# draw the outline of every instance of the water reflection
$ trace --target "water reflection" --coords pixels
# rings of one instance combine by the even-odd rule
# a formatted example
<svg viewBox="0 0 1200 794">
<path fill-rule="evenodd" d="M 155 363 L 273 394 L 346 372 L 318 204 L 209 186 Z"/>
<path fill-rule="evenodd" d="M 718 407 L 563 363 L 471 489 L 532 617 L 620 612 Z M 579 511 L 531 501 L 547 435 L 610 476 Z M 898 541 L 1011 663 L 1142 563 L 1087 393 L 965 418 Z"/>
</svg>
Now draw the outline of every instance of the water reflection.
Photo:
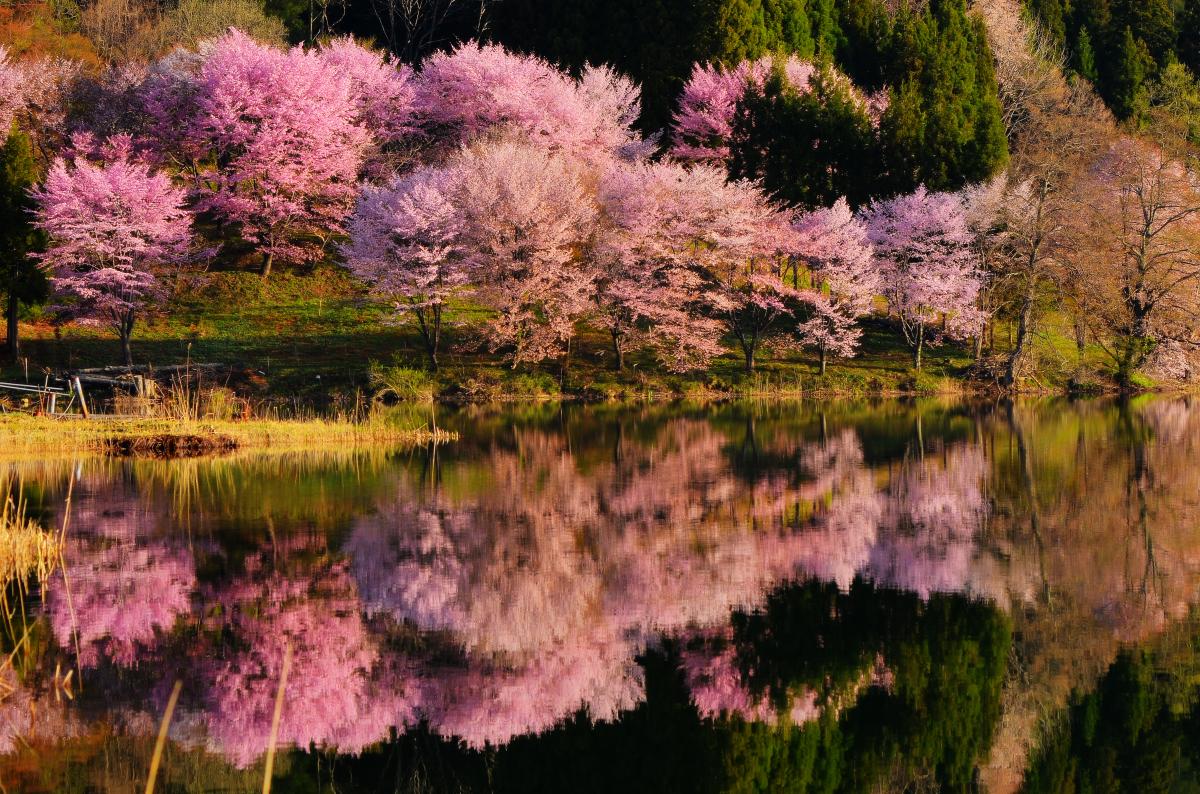
<svg viewBox="0 0 1200 794">
<path fill-rule="evenodd" d="M 24 790 L 57 790 L 68 778 L 102 790 L 137 781 L 172 682 L 185 682 L 171 734 L 177 759 L 163 773 L 198 789 L 251 790 L 268 738 L 285 645 L 294 654 L 278 739 L 293 748 L 277 773 L 293 784 L 316 777 L 340 790 L 378 790 L 361 780 L 390 769 L 386 790 L 759 790 L 1013 790 L 1041 742 L 1040 718 L 1093 685 L 1125 644 L 1147 641 L 1185 619 L 1200 593 L 1200 416 L 1186 400 L 1127 405 L 808 404 L 690 408 L 471 409 L 439 420 L 462 431 L 462 443 L 426 450 L 159 462 L 92 459 L 8 463 L 49 526 L 61 521 L 69 482 L 72 500 L 65 573 L 47 585 L 21 665 L 0 672 L 0 782 Z M 127 765 L 129 781 L 112 779 L 114 753 Z M 62 670 L 75 668 L 83 687 L 62 687 Z"/>
</svg>

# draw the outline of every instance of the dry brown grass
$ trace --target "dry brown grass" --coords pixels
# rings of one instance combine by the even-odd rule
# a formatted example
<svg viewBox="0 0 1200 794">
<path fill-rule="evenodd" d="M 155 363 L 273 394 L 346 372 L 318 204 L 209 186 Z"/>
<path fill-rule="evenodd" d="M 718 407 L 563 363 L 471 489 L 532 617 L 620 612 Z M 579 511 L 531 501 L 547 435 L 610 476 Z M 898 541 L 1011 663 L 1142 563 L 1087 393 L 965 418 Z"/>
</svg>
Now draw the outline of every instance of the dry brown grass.
<svg viewBox="0 0 1200 794">
<path fill-rule="evenodd" d="M 5 499 L 3 507 L 0 511 L 0 589 L 7 588 L 10 583 L 25 581 L 32 576 L 43 582 L 52 574 L 61 559 L 62 539 L 58 534 L 47 532 L 34 521 L 26 517 L 23 504 L 10 497 Z"/>
</svg>

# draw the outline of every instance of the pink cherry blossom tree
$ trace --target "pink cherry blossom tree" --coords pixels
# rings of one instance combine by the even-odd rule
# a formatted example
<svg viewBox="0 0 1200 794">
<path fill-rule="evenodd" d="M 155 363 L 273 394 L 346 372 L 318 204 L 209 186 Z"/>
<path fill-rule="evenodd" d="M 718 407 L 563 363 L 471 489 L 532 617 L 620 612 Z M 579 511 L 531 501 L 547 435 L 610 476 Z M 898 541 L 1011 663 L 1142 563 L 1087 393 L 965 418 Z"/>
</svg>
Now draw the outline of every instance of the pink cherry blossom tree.
<svg viewBox="0 0 1200 794">
<path fill-rule="evenodd" d="M 922 187 L 912 194 L 872 204 L 866 214 L 866 220 L 879 262 L 883 294 L 891 311 L 898 319 L 905 337 L 912 351 L 914 367 L 920 371 L 924 345 L 938 341 L 939 336 L 932 332 L 941 318 L 943 335 L 962 339 L 976 332 L 981 318 L 977 303 L 984 279 L 973 245 L 974 240 L 962 196 L 951 193 L 931 193 Z"/>
<path fill-rule="evenodd" d="M 318 51 L 321 60 L 335 71 L 349 77 L 357 112 L 357 120 L 383 142 L 394 142 L 416 131 L 414 115 L 415 88 L 413 70 L 406 65 L 397 63 L 390 55 L 362 46 L 350 36 L 325 43 Z"/>
<path fill-rule="evenodd" d="M 695 166 L 685 184 L 690 210 L 686 230 L 693 235 L 691 253 L 697 263 L 705 267 L 710 284 L 707 298 L 716 316 L 721 318 L 728 333 L 735 337 L 744 355 L 746 372 L 753 371 L 760 346 L 776 331 L 780 320 L 794 316 L 804 296 L 783 279 L 784 253 L 793 247 L 793 232 L 783 213 L 768 201 L 756 185 L 747 181 L 726 182 L 722 171 L 712 166 Z"/>
<path fill-rule="evenodd" d="M 381 169 L 387 166 L 387 153 L 418 132 L 414 115 L 414 103 L 416 91 L 414 73 L 410 67 L 398 63 L 390 56 L 363 46 L 350 37 L 329 41 L 318 50 L 320 59 L 337 73 L 348 77 L 356 109 L 355 122 L 370 133 L 373 145 L 366 156 L 368 171 Z"/>
<path fill-rule="evenodd" d="M 593 277 L 580 261 L 583 247 L 592 234 L 596 213 L 593 196 L 585 189 L 578 162 L 515 138 L 480 142 L 461 151 L 452 164 L 461 182 L 463 239 L 471 280 L 497 316 L 489 322 L 487 332 L 492 348 L 510 348 L 513 363 L 541 361 L 568 353 L 576 322 L 592 307 Z"/>
<path fill-rule="evenodd" d="M 488 131 L 501 127 L 551 149 L 589 159 L 617 154 L 628 157 L 646 156 L 651 148 L 632 128 L 640 113 L 640 91 L 631 81 L 606 67 L 586 67 L 578 81 L 538 57 L 514 54 L 497 45 L 471 42 L 448 52 L 435 53 L 423 64 L 416 87 L 415 106 L 418 118 L 429 135 L 453 144 L 469 141 Z"/>
<path fill-rule="evenodd" d="M 262 258 L 261 274 L 268 275 L 276 258 L 303 263 L 322 256 L 330 239 L 340 233 L 357 193 L 356 182 L 371 136 L 357 120 L 368 111 L 364 105 L 364 81 L 332 66 L 334 56 L 297 48 L 284 52 L 260 44 L 233 29 L 212 43 L 196 79 L 195 110 L 187 143 L 213 165 L 203 170 L 198 183 L 199 209 L 238 227 L 242 238 L 253 245 Z"/>
<path fill-rule="evenodd" d="M 375 292 L 395 300 L 398 311 L 412 315 L 423 340 L 430 368 L 436 372 L 443 325 L 443 312 L 448 299 L 467 284 L 467 273 L 463 265 L 468 251 L 465 245 L 467 230 L 464 216 L 458 205 L 459 171 L 452 169 L 425 167 L 396 178 L 384 188 L 365 187 L 349 225 L 350 241 L 344 250 L 347 265 L 354 274 L 369 284 Z"/>
<path fill-rule="evenodd" d="M 699 232 L 695 227 L 696 199 L 704 197 L 705 182 L 698 191 L 691 184 L 698 178 L 702 183 L 709 174 L 701 170 L 689 171 L 673 163 L 642 164 L 616 163 L 603 177 L 597 194 L 603 217 L 591 257 L 595 275 L 596 320 L 611 334 L 616 369 L 623 369 L 626 349 L 634 339 L 647 339 L 670 368 L 683 369 L 707 361 L 720 353 L 721 321 L 706 315 L 707 303 L 704 273 L 698 268 L 692 251 Z"/>
<path fill-rule="evenodd" d="M 854 215 L 845 199 L 841 199 L 831 207 L 799 215 L 793 223 L 796 239 L 795 255 L 810 268 L 814 289 L 809 301 L 811 316 L 798 328 L 798 336 L 806 344 L 815 347 L 820 355 L 820 372 L 825 373 L 829 353 L 849 357 L 856 354 L 861 338 L 861 330 L 857 324 L 858 319 L 872 311 L 874 296 L 880 292 L 881 282 L 866 224 Z"/>
<path fill-rule="evenodd" d="M 679 100 L 679 109 L 673 118 L 671 154 L 683 160 L 724 163 L 730 156 L 729 141 L 733 134 L 733 123 L 738 105 L 747 89 L 750 63 L 743 62 L 734 67 L 728 68 L 706 64 L 696 64 Z"/>
<path fill-rule="evenodd" d="M 168 177 L 134 158 L 128 136 L 116 136 L 99 149 L 100 162 L 91 162 L 80 153 L 69 160 L 60 158 L 53 163 L 43 187 L 36 191 L 38 225 L 52 239 L 42 259 L 53 274 L 52 283 L 57 292 L 73 301 L 71 312 L 84 320 L 109 324 L 119 335 L 126 365 L 133 365 L 130 340 L 138 314 L 166 294 L 158 270 L 167 265 L 178 263 L 185 256 L 190 239 L 190 217 L 184 209 L 184 192 L 172 185 Z"/>
<path fill-rule="evenodd" d="M 7 48 L 0 44 L 0 136 L 6 138 L 17 115 L 24 106 L 25 102 L 25 94 L 23 70 L 19 69 L 10 59 Z"/>
</svg>

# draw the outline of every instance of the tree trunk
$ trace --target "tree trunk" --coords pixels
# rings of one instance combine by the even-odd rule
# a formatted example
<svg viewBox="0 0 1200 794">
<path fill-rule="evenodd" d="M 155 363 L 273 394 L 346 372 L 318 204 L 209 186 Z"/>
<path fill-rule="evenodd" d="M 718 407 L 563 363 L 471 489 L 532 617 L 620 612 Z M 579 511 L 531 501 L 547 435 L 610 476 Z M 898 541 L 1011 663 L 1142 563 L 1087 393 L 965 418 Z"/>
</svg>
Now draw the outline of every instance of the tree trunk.
<svg viewBox="0 0 1200 794">
<path fill-rule="evenodd" d="M 131 347 L 131 337 L 134 323 L 134 319 L 132 315 L 128 315 L 120 321 L 119 333 L 125 365 L 132 368 L 134 362 Z"/>
<path fill-rule="evenodd" d="M 825 376 L 827 369 L 827 361 L 828 357 L 827 350 L 822 344 L 819 351 L 820 359 L 820 375 Z"/>
<path fill-rule="evenodd" d="M 265 279 L 270 275 L 272 269 L 273 259 L 273 254 L 269 252 L 263 254 L 263 259 L 260 271 L 260 275 Z"/>
<path fill-rule="evenodd" d="M 439 371 L 439 355 L 441 331 L 441 305 L 435 305 L 430 308 L 430 318 L 426 317 L 424 309 L 418 309 L 415 313 L 418 320 L 418 324 L 425 347 L 429 369 L 435 373 Z"/>
<path fill-rule="evenodd" d="M 560 371 L 559 384 L 560 390 L 565 392 L 572 350 L 573 336 L 569 336 L 566 340 L 565 350 L 561 365 Z"/>
<path fill-rule="evenodd" d="M 617 372 L 623 371 L 625 362 L 625 353 L 622 341 L 622 335 L 615 327 L 611 331 L 614 354 L 614 367 Z"/>
<path fill-rule="evenodd" d="M 122 348 L 125 364 L 128 368 L 133 366 L 133 358 L 131 348 L 130 339 L 128 335 L 123 335 L 121 342 L 122 342 Z"/>
<path fill-rule="evenodd" d="M 756 345 L 755 340 L 748 343 L 743 343 L 743 347 L 745 356 L 745 372 L 749 374 L 754 372 L 755 367 Z"/>
<path fill-rule="evenodd" d="M 918 329 L 916 342 L 913 348 L 913 363 L 915 371 L 920 372 L 922 368 L 922 359 L 924 336 L 924 325 L 922 324 Z"/>
<path fill-rule="evenodd" d="M 10 359 L 15 362 L 19 360 L 20 354 L 19 329 L 19 311 L 20 303 L 14 292 L 10 291 L 8 298 L 6 314 L 7 324 L 7 349 Z"/>
<path fill-rule="evenodd" d="M 1031 323 L 1034 304 L 1034 300 L 1032 294 L 1027 294 L 1024 299 L 1018 320 L 1015 340 L 1007 360 L 1003 384 L 1010 389 L 1015 385 L 1017 372 L 1025 353 Z"/>
</svg>

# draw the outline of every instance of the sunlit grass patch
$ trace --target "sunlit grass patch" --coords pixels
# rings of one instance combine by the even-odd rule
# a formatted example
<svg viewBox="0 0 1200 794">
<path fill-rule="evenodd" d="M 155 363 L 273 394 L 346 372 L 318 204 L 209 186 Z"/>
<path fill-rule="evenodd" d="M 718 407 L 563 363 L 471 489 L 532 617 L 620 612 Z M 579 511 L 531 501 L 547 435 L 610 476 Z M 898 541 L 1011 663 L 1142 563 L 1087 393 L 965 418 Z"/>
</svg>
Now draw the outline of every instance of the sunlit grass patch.
<svg viewBox="0 0 1200 794">
<path fill-rule="evenodd" d="M 0 452 L 19 452 L 35 450 L 83 450 L 137 454 L 191 454 L 249 448 L 318 449 L 322 446 L 376 443 L 415 444 L 452 440 L 451 434 L 422 424 L 413 417 L 393 418 L 384 414 L 359 421 L 344 419 L 325 419 L 177 420 L 150 418 L 53 418 L 14 414 L 0 415 Z"/>
</svg>

